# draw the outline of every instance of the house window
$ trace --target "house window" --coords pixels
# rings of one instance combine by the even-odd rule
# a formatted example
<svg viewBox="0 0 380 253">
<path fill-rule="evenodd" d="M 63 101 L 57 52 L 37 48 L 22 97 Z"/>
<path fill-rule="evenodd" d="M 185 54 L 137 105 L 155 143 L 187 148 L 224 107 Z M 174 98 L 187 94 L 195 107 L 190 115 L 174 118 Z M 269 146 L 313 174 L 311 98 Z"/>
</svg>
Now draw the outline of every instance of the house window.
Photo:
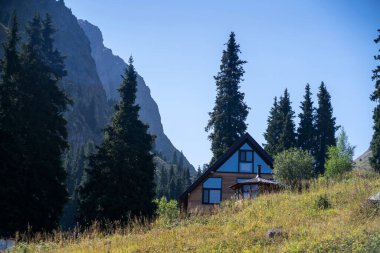
<svg viewBox="0 0 380 253">
<path fill-rule="evenodd" d="M 259 189 L 258 185 L 242 185 L 240 191 L 244 199 L 248 198 L 252 198 L 258 195 Z M 249 179 L 242 178 L 238 178 L 237 181 L 237 183 L 240 183 L 248 180 Z"/>
<path fill-rule="evenodd" d="M 240 162 L 245 162 L 252 163 L 253 159 L 253 152 L 248 150 L 240 150 Z"/>
<path fill-rule="evenodd" d="M 221 198 L 222 178 L 208 178 L 203 184 L 202 204 L 218 204 L 221 202 Z"/>
<path fill-rule="evenodd" d="M 253 171 L 253 152 L 249 150 L 240 150 L 239 153 L 239 172 L 246 173 L 252 173 Z"/>
</svg>

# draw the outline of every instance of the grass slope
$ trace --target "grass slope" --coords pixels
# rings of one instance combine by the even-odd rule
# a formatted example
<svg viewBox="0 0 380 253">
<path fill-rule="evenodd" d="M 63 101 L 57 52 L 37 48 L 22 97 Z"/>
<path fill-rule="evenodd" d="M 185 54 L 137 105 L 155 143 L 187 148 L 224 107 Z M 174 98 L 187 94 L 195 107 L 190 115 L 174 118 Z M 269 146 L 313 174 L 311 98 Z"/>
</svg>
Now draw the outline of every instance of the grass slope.
<svg viewBox="0 0 380 253">
<path fill-rule="evenodd" d="M 370 149 L 369 149 L 361 155 L 354 161 L 355 165 L 355 169 L 370 170 L 372 169 L 370 165 L 369 157 L 370 158 L 372 154 L 372 153 Z"/>
<path fill-rule="evenodd" d="M 380 175 L 365 171 L 355 171 L 336 182 L 320 179 L 312 184 L 309 190 L 301 194 L 287 191 L 280 193 L 260 196 L 254 200 L 249 201 L 225 202 L 221 208 L 211 215 L 197 216 L 168 223 L 158 221 L 149 228 L 138 226 L 116 230 L 110 235 L 103 235 L 95 230 L 76 236 L 72 235 L 64 239 L 62 234 L 56 233 L 49 239 L 40 240 L 36 238 L 34 243 L 25 244 L 19 243 L 15 251 L 50 252 L 380 252 L 380 215 L 377 208 L 367 203 L 366 198 L 380 190 Z M 269 228 L 281 228 L 288 236 L 269 239 L 266 235 Z M 331 206 L 326 209 L 319 209 L 316 204 L 320 197 L 327 198 Z"/>
</svg>

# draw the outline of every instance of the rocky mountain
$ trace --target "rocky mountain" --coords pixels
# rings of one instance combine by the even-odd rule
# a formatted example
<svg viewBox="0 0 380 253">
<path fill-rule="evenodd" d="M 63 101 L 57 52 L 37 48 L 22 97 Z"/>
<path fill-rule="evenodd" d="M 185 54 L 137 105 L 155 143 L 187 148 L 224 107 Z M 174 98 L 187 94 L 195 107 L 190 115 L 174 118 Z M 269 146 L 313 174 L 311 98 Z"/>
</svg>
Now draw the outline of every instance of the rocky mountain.
<svg viewBox="0 0 380 253">
<path fill-rule="evenodd" d="M 121 76 L 127 67 L 127 65 L 123 59 L 118 56 L 113 54 L 112 50 L 104 46 L 102 33 L 98 27 L 84 20 L 79 20 L 79 24 L 89 39 L 92 51 L 91 53 L 96 64 L 97 72 L 108 98 L 116 100 L 119 100 L 118 89 L 122 80 Z M 178 158 L 180 155 L 178 151 L 171 142 L 164 132 L 158 107 L 156 103 L 151 96 L 149 87 L 145 83 L 143 78 L 138 74 L 138 79 L 137 104 L 139 104 L 141 108 L 140 113 L 141 120 L 149 125 L 150 132 L 156 136 L 155 148 L 163 156 L 169 159 L 173 157 L 174 152 L 176 152 Z M 184 165 L 190 168 L 190 172 L 193 174 L 195 170 L 185 157 L 184 161 Z"/>
<path fill-rule="evenodd" d="M 69 141 L 72 150 L 77 150 L 85 143 L 90 140 L 97 142 L 101 141 L 101 129 L 108 121 L 111 112 L 110 107 L 107 102 L 107 97 L 96 71 L 96 65 L 94 60 L 91 55 L 91 49 L 89 40 L 78 24 L 76 17 L 72 14 L 71 10 L 65 7 L 63 1 L 47 0 L 14 0 L 10 1 L 2 1 L 0 11 L 0 22 L 7 27 L 11 16 L 15 10 L 19 22 L 21 39 L 25 37 L 25 24 L 37 13 L 44 17 L 47 12 L 52 16 L 54 26 L 58 28 L 55 34 L 55 45 L 65 58 L 65 63 L 68 74 L 63 80 L 61 84 L 63 88 L 73 101 L 73 105 L 69 110 L 66 115 L 68 121 Z M 0 41 L 4 41 L 5 37 L 1 36 Z"/>
<path fill-rule="evenodd" d="M 364 152 L 364 153 L 354 160 L 355 165 L 354 166 L 355 169 L 362 170 L 370 170 L 372 169 L 370 163 L 369 158 L 371 157 L 372 153 L 370 149 Z"/>
<path fill-rule="evenodd" d="M 115 102 L 111 99 L 117 99 L 116 90 L 120 83 L 120 75 L 127 66 L 122 59 L 112 54 L 111 50 L 104 47 L 101 33 L 98 28 L 83 21 L 78 22 L 77 18 L 72 13 L 70 9 L 66 7 L 63 0 L 0 0 L 0 43 L 5 41 L 7 28 L 13 12 L 17 14 L 21 39 L 25 39 L 25 25 L 37 13 L 44 17 L 47 13 L 52 17 L 53 23 L 57 30 L 54 38 L 56 47 L 65 57 L 65 63 L 68 74 L 61 82 L 62 87 L 72 100 L 73 104 L 66 113 L 66 118 L 68 122 L 68 139 L 70 148 L 65 156 L 65 166 L 68 172 L 67 187 L 72 196 L 75 200 L 75 188 L 81 182 L 86 161 L 85 157 L 94 150 L 94 146 L 102 140 L 102 130 L 109 121 Z M 172 158 L 174 152 L 179 153 L 164 133 L 157 105 L 150 95 L 150 90 L 145 84 L 143 78 L 139 77 L 139 81 L 137 100 L 141 107 L 141 119 L 150 125 L 150 131 L 157 136 L 155 151 L 162 157 Z M 64 210 L 63 225 L 67 226 L 74 221 L 75 209 L 75 201 L 70 201 Z M 195 171 L 192 165 L 186 160 L 191 172 Z M 2 55 L 2 48 L 0 48 L 0 58 Z"/>
</svg>

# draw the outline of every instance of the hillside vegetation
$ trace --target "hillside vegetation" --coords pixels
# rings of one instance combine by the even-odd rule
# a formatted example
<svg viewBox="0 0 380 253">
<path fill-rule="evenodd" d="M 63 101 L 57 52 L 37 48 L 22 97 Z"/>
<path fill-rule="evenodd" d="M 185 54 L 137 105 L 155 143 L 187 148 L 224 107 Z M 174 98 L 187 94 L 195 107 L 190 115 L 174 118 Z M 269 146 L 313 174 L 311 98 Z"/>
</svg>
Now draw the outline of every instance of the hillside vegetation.
<svg viewBox="0 0 380 253">
<path fill-rule="evenodd" d="M 79 235 L 74 233 L 70 235 L 58 233 L 48 236 L 33 239 L 30 243 L 18 243 L 15 251 L 28 252 L 202 252 L 355 252 L 378 252 L 380 248 L 380 219 L 379 208 L 367 202 L 367 198 L 380 190 L 380 175 L 367 171 L 355 171 L 334 182 L 321 178 L 311 184 L 309 190 L 305 190 L 302 194 L 288 191 L 260 196 L 254 200 L 249 201 L 225 202 L 220 209 L 209 215 L 198 216 L 167 222 L 161 218 L 148 226 L 136 225 L 132 227 L 114 230 L 108 236 L 93 229 Z M 284 234 L 271 239 L 267 237 L 267 231 L 272 228 L 280 228 Z"/>
</svg>

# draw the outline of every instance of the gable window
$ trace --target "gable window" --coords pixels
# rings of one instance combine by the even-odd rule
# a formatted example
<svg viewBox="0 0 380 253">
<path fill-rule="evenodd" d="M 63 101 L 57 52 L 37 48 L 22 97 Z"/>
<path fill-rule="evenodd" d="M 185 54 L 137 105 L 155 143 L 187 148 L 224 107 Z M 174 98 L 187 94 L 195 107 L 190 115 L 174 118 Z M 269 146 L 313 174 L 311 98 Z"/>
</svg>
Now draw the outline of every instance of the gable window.
<svg viewBox="0 0 380 253">
<path fill-rule="evenodd" d="M 202 203 L 205 204 L 219 204 L 221 201 L 222 178 L 208 178 L 203 184 Z"/>
<path fill-rule="evenodd" d="M 253 151 L 249 150 L 240 150 L 239 153 L 239 172 L 246 173 L 252 173 L 253 171 Z"/>
</svg>

